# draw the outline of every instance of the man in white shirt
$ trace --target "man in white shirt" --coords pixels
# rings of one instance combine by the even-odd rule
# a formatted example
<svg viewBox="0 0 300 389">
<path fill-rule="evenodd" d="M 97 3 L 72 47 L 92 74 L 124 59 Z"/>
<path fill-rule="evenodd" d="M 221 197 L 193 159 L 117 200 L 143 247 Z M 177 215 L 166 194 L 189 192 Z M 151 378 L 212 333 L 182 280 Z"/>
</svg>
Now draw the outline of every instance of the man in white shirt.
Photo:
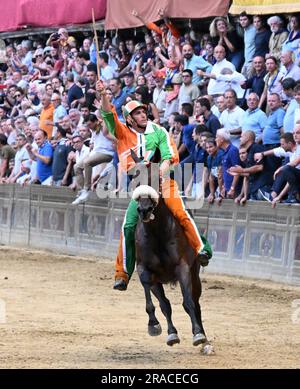
<svg viewBox="0 0 300 389">
<path fill-rule="evenodd" d="M 272 207 L 275 207 L 278 202 L 280 202 L 288 193 L 288 199 L 284 202 L 289 204 L 300 203 L 300 124 L 296 124 L 293 134 L 289 133 L 285 133 L 281 135 L 280 142 L 281 146 L 261 153 L 257 153 L 253 156 L 256 161 L 260 161 L 264 157 L 271 156 L 273 155 L 282 158 L 288 158 L 289 162 L 277 169 L 274 174 L 274 180 L 271 196 L 268 200 L 272 202 Z"/>
<path fill-rule="evenodd" d="M 79 194 L 79 195 L 72 203 L 73 205 L 77 205 L 86 201 L 88 198 L 91 191 L 92 181 L 92 177 L 93 167 L 105 163 L 110 162 L 113 158 L 115 150 L 114 144 L 111 136 L 103 123 L 102 119 L 98 118 L 94 114 L 90 114 L 87 118 L 85 123 L 92 132 L 92 136 L 90 148 L 92 144 L 93 147 L 92 151 L 87 158 L 85 158 L 81 164 L 79 164 L 75 172 L 77 177 L 81 174 L 80 183 L 83 179 L 84 186 L 83 190 Z"/>
<path fill-rule="evenodd" d="M 245 111 L 239 107 L 236 103 L 237 101 L 237 97 L 236 93 L 233 89 L 229 89 L 231 90 L 226 91 L 224 95 L 226 105 L 226 109 L 222 113 L 219 119 L 220 122 L 223 127 L 224 128 L 229 131 L 231 139 L 231 143 L 239 149 L 240 143 L 240 137 L 242 132 L 242 128 Z"/>
<path fill-rule="evenodd" d="M 23 134 L 18 134 L 16 138 L 17 147 L 18 149 L 15 155 L 14 162 L 14 167 L 10 175 L 7 180 L 8 183 L 13 183 L 17 181 L 17 180 L 23 173 L 21 170 L 21 165 L 22 161 L 31 159 L 30 158 L 27 149 L 25 148 L 26 140 L 26 136 Z"/>
<path fill-rule="evenodd" d="M 84 159 L 90 154 L 90 148 L 88 147 L 84 144 L 84 140 L 81 135 L 77 134 L 75 134 L 72 138 L 72 143 L 75 150 L 76 150 L 75 153 L 71 152 L 68 157 L 68 159 L 72 159 L 75 162 L 74 169 L 76 176 L 75 177 L 75 181 L 72 185 L 72 188 L 77 189 L 75 188 L 82 189 L 83 187 L 84 182 L 83 175 L 81 174 L 76 174 L 78 170 L 83 164 Z"/>
<path fill-rule="evenodd" d="M 245 89 L 242 89 L 241 84 L 245 82 L 247 80 L 246 79 L 243 74 L 240 73 L 236 71 L 232 71 L 232 69 L 227 68 L 223 68 L 218 76 L 216 76 L 216 80 L 218 89 L 222 89 L 224 92 L 229 89 L 231 89 L 235 90 L 238 99 L 242 99 L 245 93 Z"/>
<path fill-rule="evenodd" d="M 163 89 L 164 83 L 164 78 L 160 77 L 156 77 L 155 80 L 155 85 L 156 85 L 153 91 L 153 102 L 156 106 L 158 110 L 159 116 L 161 120 L 162 123 L 166 107 L 166 98 L 167 92 Z"/>
<path fill-rule="evenodd" d="M 104 81 L 105 84 L 108 85 L 108 81 L 109 81 L 115 77 L 115 73 L 112 67 L 108 65 L 109 58 L 107 54 L 105 52 L 101 52 L 100 54 L 100 58 L 101 80 Z"/>
<path fill-rule="evenodd" d="M 224 91 L 224 89 L 222 89 L 222 85 L 219 85 L 216 80 L 216 77 L 220 75 L 222 70 L 225 68 L 231 69 L 233 73 L 236 70 L 234 65 L 225 59 L 226 53 L 225 48 L 222 46 L 216 46 L 214 50 L 214 56 L 216 60 L 215 64 L 212 68 L 211 73 L 206 73 L 201 70 L 198 70 L 197 73 L 202 76 L 210 79 L 207 90 L 208 94 L 214 96 L 219 95 L 223 95 Z"/>
<path fill-rule="evenodd" d="M 296 81 L 300 80 L 300 67 L 295 64 L 293 60 L 293 52 L 288 50 L 283 52 L 282 53 L 280 58 L 282 66 L 280 70 L 280 71 L 283 75 L 283 77 L 281 81 L 286 78 L 291 78 L 295 80 Z"/>
</svg>

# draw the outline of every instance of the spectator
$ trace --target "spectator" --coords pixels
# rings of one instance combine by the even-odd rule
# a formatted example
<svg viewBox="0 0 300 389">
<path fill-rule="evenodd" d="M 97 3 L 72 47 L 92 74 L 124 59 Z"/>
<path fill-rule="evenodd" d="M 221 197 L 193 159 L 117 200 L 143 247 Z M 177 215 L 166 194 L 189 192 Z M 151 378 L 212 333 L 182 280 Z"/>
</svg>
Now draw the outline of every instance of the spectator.
<svg viewBox="0 0 300 389">
<path fill-rule="evenodd" d="M 294 63 L 293 58 L 293 52 L 288 50 L 289 51 L 283 51 L 280 58 L 282 66 L 280 70 L 283 75 L 281 81 L 289 77 L 292 78 L 297 82 L 300 78 L 300 70 L 299 66 Z M 300 36 L 300 31 L 299 34 Z"/>
<path fill-rule="evenodd" d="M 51 101 L 54 107 L 53 120 L 53 122 L 56 126 L 56 122 L 57 124 L 60 118 L 61 119 L 67 115 L 67 112 L 65 108 L 61 103 L 61 97 L 59 93 L 53 93 L 51 97 Z"/>
<path fill-rule="evenodd" d="M 225 50 L 226 49 L 222 46 L 219 45 L 215 47 L 214 52 L 214 56 L 216 60 L 216 62 L 212 68 L 210 73 L 201 73 L 203 76 L 210 79 L 207 90 L 208 94 L 216 97 L 219 95 L 223 95 L 224 91 L 221 85 L 217 83 L 216 78 L 220 75 L 222 70 L 226 68 L 230 69 L 235 72 L 235 68 L 234 65 L 225 59 L 226 54 Z"/>
<path fill-rule="evenodd" d="M 91 110 L 95 109 L 94 103 L 96 96 L 96 91 L 95 87 L 97 78 L 97 74 L 95 70 L 93 69 L 88 68 L 86 74 L 85 91 L 84 96 L 85 94 L 85 100 L 80 102 L 81 104 L 79 105 L 86 104 Z"/>
<path fill-rule="evenodd" d="M 234 198 L 238 195 L 240 191 L 239 176 L 232 176 L 227 172 L 232 166 L 240 165 L 239 152 L 238 148 L 233 145 L 230 140 L 231 136 L 228 130 L 222 128 L 217 131 L 216 140 L 217 147 L 224 152 L 222 159 L 222 171 L 223 187 L 221 191 L 221 199 L 226 197 L 230 198 Z"/>
<path fill-rule="evenodd" d="M 147 87 L 145 86 L 141 86 L 136 88 L 135 95 L 135 99 L 145 105 L 146 109 L 147 109 L 148 119 L 158 124 L 160 123 L 160 119 L 157 107 L 155 105 L 151 100 L 151 96 Z"/>
<path fill-rule="evenodd" d="M 125 103 L 126 97 L 126 93 L 122 90 L 122 86 L 120 78 L 114 78 L 109 81 L 109 87 L 113 95 L 112 102 L 112 103 L 115 107 L 119 120 L 121 121 L 125 120 L 123 118 L 122 107 Z"/>
<path fill-rule="evenodd" d="M 198 101 L 200 109 L 199 110 L 200 115 L 203 115 L 204 123 L 207 128 L 208 132 L 209 132 L 215 137 L 218 129 L 222 127 L 218 119 L 211 111 L 211 106 L 209 100 L 205 98 L 200 98 Z"/>
<path fill-rule="evenodd" d="M 40 116 L 40 120 L 39 125 L 40 129 L 46 132 L 48 139 L 52 138 L 53 122 L 55 108 L 53 104 L 51 103 L 51 99 L 49 95 L 45 94 L 44 93 L 41 97 L 42 110 Z"/>
<path fill-rule="evenodd" d="M 21 132 L 15 128 L 16 124 L 15 123 L 14 124 L 12 119 L 7 119 L 2 122 L 3 133 L 7 136 L 7 144 L 11 146 L 15 144 L 16 143 L 16 139 L 18 132 Z"/>
<path fill-rule="evenodd" d="M 267 122 L 267 116 L 262 110 L 258 108 L 259 100 L 259 96 L 254 93 L 250 93 L 247 99 L 247 104 L 248 108 L 245 113 L 243 120 L 242 127 L 242 132 L 252 130 L 255 134 L 255 143 L 262 143 L 262 134 Z"/>
<path fill-rule="evenodd" d="M 82 139 L 85 146 L 86 145 L 88 147 L 90 146 L 91 140 L 91 130 L 86 126 L 88 125 L 84 124 L 78 128 L 78 132 Z M 85 124 L 86 123 L 89 117 L 88 115 L 85 119 Z"/>
<path fill-rule="evenodd" d="M 109 57 L 105 52 L 101 52 L 99 56 L 100 58 L 100 63 L 101 75 L 100 79 L 107 85 L 109 81 L 115 77 L 114 71 L 112 67 L 108 65 Z"/>
<path fill-rule="evenodd" d="M 282 86 L 281 81 L 283 77 L 283 75 L 279 70 L 278 62 L 277 61 L 275 57 L 271 56 L 266 59 L 266 68 L 268 73 L 266 75 L 264 79 L 265 85 L 263 93 L 260 100 L 259 107 L 262 108 L 265 102 L 271 94 L 276 93 L 280 96 L 281 96 L 282 92 Z"/>
<path fill-rule="evenodd" d="M 249 175 L 249 195 L 251 200 L 260 200 L 269 195 L 271 191 L 272 181 L 272 172 L 271 172 L 264 168 L 264 164 L 262 160 L 258 162 L 256 162 L 254 157 L 256 153 L 263 152 L 264 149 L 262 145 L 255 144 L 255 133 L 252 131 L 246 131 L 242 133 L 241 140 L 241 144 L 240 149 L 245 149 L 247 153 L 247 157 L 245 163 L 245 167 L 238 166 L 234 166 L 229 169 L 229 173 L 236 173 L 241 175 L 245 174 Z"/>
<path fill-rule="evenodd" d="M 295 111 L 298 107 L 298 103 L 296 99 L 295 98 L 295 88 L 297 84 L 296 83 L 293 78 L 285 78 L 282 82 L 283 91 L 286 99 L 285 102 L 285 106 L 284 108 L 286 112 L 284 117 L 283 126 L 284 132 L 293 132 L 295 120 Z M 299 100 L 300 102 L 300 96 L 298 96 Z M 300 93 L 300 88 L 299 91 Z"/>
<path fill-rule="evenodd" d="M 25 147 L 28 152 L 31 159 L 37 162 L 36 172 L 37 176 L 35 182 L 35 183 L 45 185 L 51 185 L 52 163 L 53 153 L 53 149 L 51 145 L 47 139 L 47 133 L 43 130 L 39 130 L 35 135 L 35 142 L 38 148 L 39 149 L 35 149 L 31 144 L 27 143 Z"/>
<path fill-rule="evenodd" d="M 200 93 L 198 86 L 192 83 L 193 73 L 190 69 L 184 69 L 181 74 L 183 83 L 180 87 L 179 92 L 178 98 L 179 102 L 179 107 L 181 107 L 182 103 L 192 103 L 199 97 Z"/>
<path fill-rule="evenodd" d="M 231 62 L 236 70 L 240 72 L 243 62 L 243 41 L 242 39 L 228 22 L 225 17 L 216 17 L 212 22 L 209 27 L 210 35 L 212 39 L 214 46 L 221 46 L 225 48 L 226 52 L 226 56 L 227 60 Z"/>
<path fill-rule="evenodd" d="M 300 119 L 300 84 L 298 85 L 296 85 L 294 89 L 295 97 L 296 103 L 297 101 L 297 106 L 295 110 L 294 117 L 294 127 Z"/>
<path fill-rule="evenodd" d="M 226 108 L 226 104 L 225 99 L 223 95 L 219 96 L 215 99 L 216 104 L 211 107 L 212 114 L 213 113 L 219 120 L 222 113 Z"/>
<path fill-rule="evenodd" d="M 55 186 L 67 186 L 71 184 L 71 174 L 72 164 L 68 163 L 68 155 L 71 151 L 71 146 L 67 144 L 66 131 L 62 127 L 58 126 L 55 137 L 56 144 L 54 150 L 53 154 L 52 171 L 52 184 Z"/>
<path fill-rule="evenodd" d="M 272 149 L 259 153 L 255 154 L 254 158 L 258 161 L 265 157 L 271 156 L 280 157 L 284 157 L 286 162 L 282 167 L 278 168 L 274 174 L 275 181 L 272 188 L 272 192 L 270 196 L 265 199 L 271 201 L 273 207 L 285 197 L 288 192 L 291 192 L 287 201 L 289 203 L 299 203 L 299 189 L 300 191 L 299 183 L 300 155 L 300 125 L 297 125 L 293 133 L 286 133 L 281 135 L 280 143 L 280 147 Z M 288 157 L 289 161 L 286 161 Z"/>
<path fill-rule="evenodd" d="M 84 103 L 84 95 L 82 90 L 74 81 L 74 77 L 73 73 L 69 72 L 68 71 L 66 80 L 67 80 L 68 100 L 68 106 L 70 107 L 74 107 L 80 103 Z"/>
<path fill-rule="evenodd" d="M 10 175 L 7 180 L 8 183 L 15 183 L 20 176 L 24 174 L 21 170 L 21 165 L 22 161 L 29 160 L 29 156 L 28 152 L 25 147 L 26 142 L 26 138 L 25 134 L 18 134 L 16 139 L 17 145 L 17 151 L 14 158 L 14 167 Z"/>
<path fill-rule="evenodd" d="M 240 108 L 237 104 L 237 96 L 235 91 L 231 89 L 227 90 L 224 95 L 225 100 L 226 108 L 222 113 L 219 120 L 224 129 L 228 130 L 230 134 L 232 144 L 238 148 L 240 144 L 240 138 L 242 130 L 243 121 L 245 113 L 243 109 Z"/>
<path fill-rule="evenodd" d="M 269 116 L 268 114 L 266 125 L 264 129 L 262 138 L 263 140 L 263 144 L 266 151 L 275 147 L 279 147 L 280 141 L 280 136 L 283 132 L 283 120 L 285 115 L 285 111 L 282 107 L 280 96 L 276 93 L 271 93 L 268 99 Z"/>
<path fill-rule="evenodd" d="M 211 205 L 213 203 L 215 198 L 220 196 L 220 193 L 223 186 L 222 169 L 222 164 L 223 150 L 218 149 L 215 138 L 208 138 L 205 143 L 206 151 L 208 155 L 207 159 L 208 179 L 209 186 L 208 201 Z"/>
<path fill-rule="evenodd" d="M 194 125 L 189 124 L 189 120 L 187 116 L 185 115 L 179 115 L 174 118 L 175 131 L 178 133 L 182 133 L 182 143 L 178 150 L 180 161 L 184 161 L 185 163 L 190 162 L 191 162 L 192 156 L 195 146 L 195 142 L 192 135 L 193 133 Z"/>
<path fill-rule="evenodd" d="M 155 87 L 153 91 L 153 102 L 157 108 L 158 110 L 160 121 L 162 124 L 163 120 L 166 107 L 166 98 L 167 92 L 163 89 L 164 81 L 163 77 L 155 77 Z"/>
<path fill-rule="evenodd" d="M 288 36 L 288 34 L 287 30 L 283 28 L 283 23 L 282 19 L 278 16 L 271 16 L 267 21 L 267 23 L 270 27 L 272 33 L 269 42 L 269 52 L 266 56 L 266 58 L 272 56 L 277 60 L 281 59 L 280 58 L 283 43 L 285 42 Z"/>
<path fill-rule="evenodd" d="M 200 127 L 197 127 L 193 129 L 192 137 L 194 142 L 194 149 L 191 155 L 191 159 L 187 162 L 192 162 L 192 176 L 188 185 L 185 191 L 186 195 L 189 195 L 191 191 L 191 196 L 195 198 L 200 198 L 202 191 L 201 189 L 202 185 L 202 178 L 204 175 L 204 186 L 206 185 L 207 179 L 207 159 L 208 155 L 205 147 L 205 143 L 207 139 L 211 134 L 206 132 L 204 133 L 202 132 Z M 202 165 L 204 169 L 203 175 L 201 170 Z"/>
<path fill-rule="evenodd" d="M 220 73 L 220 74 L 216 76 L 214 74 L 210 74 L 211 78 L 215 78 L 217 86 L 216 86 L 219 90 L 223 90 L 224 92 L 229 89 L 231 89 L 235 91 L 238 99 L 241 100 L 243 97 L 245 93 L 240 85 L 246 81 L 245 77 L 240 73 L 229 68 L 223 68 Z"/>
<path fill-rule="evenodd" d="M 256 49 L 255 45 L 256 29 L 254 25 L 252 23 L 252 17 L 245 12 L 242 12 L 239 16 L 239 22 L 243 30 L 244 34 L 244 62 L 245 60 L 243 67 L 241 71 L 242 73 L 245 77 L 249 77 L 251 69 L 252 63 L 253 58 L 255 54 L 255 49 Z"/>
<path fill-rule="evenodd" d="M 251 77 L 241 84 L 241 87 L 245 89 L 249 89 L 250 94 L 251 92 L 256 93 L 260 98 L 263 93 L 265 87 L 265 83 L 264 79 L 266 74 L 265 63 L 265 61 L 263 57 L 259 56 L 255 56 L 252 62 L 253 72 Z"/>
<path fill-rule="evenodd" d="M 82 124 L 83 120 L 83 119 L 79 110 L 74 108 L 73 108 L 69 110 L 69 116 L 71 123 L 71 132 L 74 133 L 77 129 L 78 126 Z"/>
<path fill-rule="evenodd" d="M 261 57 L 265 58 L 265 56 L 269 51 L 269 43 L 271 35 L 271 31 L 270 30 L 266 28 L 264 18 L 260 15 L 255 15 L 253 18 L 253 24 L 256 30 L 255 41 L 255 48 L 254 57 Z"/>
<path fill-rule="evenodd" d="M 134 74 L 133 72 L 128 72 L 123 75 L 124 81 L 125 86 L 123 87 L 123 91 L 126 95 L 130 95 L 130 94 L 134 93 L 135 89 L 135 85 Z"/>
<path fill-rule="evenodd" d="M 282 46 L 282 50 L 283 52 L 289 50 L 293 52 L 294 52 L 295 56 L 296 64 L 299 64 L 300 57 L 299 55 L 300 33 L 300 19 L 299 15 L 291 15 L 289 19 L 289 24 L 290 30 L 289 34 L 287 38 L 284 42 Z"/>
<path fill-rule="evenodd" d="M 184 59 L 184 69 L 189 69 L 191 70 L 193 75 L 192 82 L 193 84 L 198 85 L 201 81 L 202 79 L 201 75 L 198 74 L 197 70 L 201 70 L 209 73 L 211 70 L 211 64 L 206 61 L 200 56 L 196 56 L 194 53 L 193 47 L 189 44 L 185 44 L 182 48 L 182 55 Z"/>
<path fill-rule="evenodd" d="M 15 156 L 15 152 L 13 148 L 7 144 L 7 137 L 3 134 L 0 133 L 0 183 L 3 183 L 5 178 L 9 176 L 11 171 L 10 170 L 10 161 L 13 161 Z"/>
<path fill-rule="evenodd" d="M 74 171 L 77 172 L 80 167 L 81 166 L 82 166 L 84 160 L 89 156 L 90 150 L 88 146 L 84 144 L 84 138 L 79 134 L 74 134 L 72 138 L 72 144 L 75 150 L 75 154 L 71 151 L 68 156 L 68 161 L 75 163 L 74 167 Z M 82 192 L 84 181 L 83 175 L 79 175 L 81 174 L 75 176 L 75 180 L 74 181 L 70 187 L 73 189 L 77 189 L 80 195 Z"/>
<path fill-rule="evenodd" d="M 205 54 L 203 54 L 203 58 L 209 63 L 213 66 L 216 62 L 216 60 L 214 56 L 214 47 L 212 43 L 213 42 L 207 42 L 207 44 L 205 46 Z"/>
<path fill-rule="evenodd" d="M 114 153 L 114 147 L 107 130 L 103 123 L 102 119 L 98 119 L 94 114 L 90 114 L 85 124 L 92 130 L 92 137 L 91 144 L 93 144 L 93 150 L 87 158 L 85 158 L 81 164 L 77 164 L 77 168 L 75 172 L 78 181 L 78 176 L 82 176 L 79 178 L 79 182 L 82 182 L 83 171 L 84 173 L 84 187 L 77 198 L 73 201 L 72 205 L 77 205 L 86 201 L 89 197 L 91 188 L 92 180 L 92 168 L 97 165 L 111 161 L 113 157 Z"/>
</svg>

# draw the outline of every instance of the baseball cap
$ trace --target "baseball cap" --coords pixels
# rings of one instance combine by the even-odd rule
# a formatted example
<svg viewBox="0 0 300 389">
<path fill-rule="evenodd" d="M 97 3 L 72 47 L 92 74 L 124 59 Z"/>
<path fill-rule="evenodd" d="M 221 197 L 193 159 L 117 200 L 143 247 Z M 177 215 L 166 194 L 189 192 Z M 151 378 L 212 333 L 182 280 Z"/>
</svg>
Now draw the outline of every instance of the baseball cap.
<svg viewBox="0 0 300 389">
<path fill-rule="evenodd" d="M 130 72 L 125 73 L 123 77 L 129 77 L 134 78 L 134 73 L 132 71 L 128 71 Z"/>
</svg>

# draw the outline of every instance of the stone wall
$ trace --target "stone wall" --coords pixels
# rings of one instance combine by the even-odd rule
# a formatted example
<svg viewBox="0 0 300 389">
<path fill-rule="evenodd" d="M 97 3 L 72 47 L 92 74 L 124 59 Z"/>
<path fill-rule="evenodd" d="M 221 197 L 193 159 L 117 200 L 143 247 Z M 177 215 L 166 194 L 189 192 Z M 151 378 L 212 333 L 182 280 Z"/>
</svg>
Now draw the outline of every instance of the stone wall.
<svg viewBox="0 0 300 389">
<path fill-rule="evenodd" d="M 21 188 L 13 185 L 0 185 L 0 244 L 27 246 L 54 250 L 62 253 L 107 256 L 113 259 L 116 254 L 120 229 L 128 201 L 119 199 L 112 200 L 100 199 L 93 195 L 86 205 L 73 206 L 74 193 L 66 188 L 58 188 L 35 186 Z M 196 223 L 202 232 L 208 231 L 208 238 L 214 249 L 214 256 L 206 271 L 266 279 L 300 285 L 300 206 L 279 205 L 275 210 L 266 202 L 249 202 L 245 208 L 234 205 L 232 201 L 224 201 L 221 207 L 205 205 L 194 213 Z"/>
</svg>

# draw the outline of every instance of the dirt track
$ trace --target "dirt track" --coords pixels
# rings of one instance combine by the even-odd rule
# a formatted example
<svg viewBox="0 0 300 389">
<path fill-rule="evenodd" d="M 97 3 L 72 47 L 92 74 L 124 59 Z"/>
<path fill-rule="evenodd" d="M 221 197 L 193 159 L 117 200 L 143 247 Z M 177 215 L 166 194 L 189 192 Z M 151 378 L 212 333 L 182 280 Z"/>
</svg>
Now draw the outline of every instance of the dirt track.
<svg viewBox="0 0 300 389">
<path fill-rule="evenodd" d="M 269 282 L 203 274 L 203 295 L 201 299 L 205 330 L 215 349 L 215 356 L 202 356 L 198 347 L 193 347 L 190 321 L 181 305 L 180 288 L 172 289 L 166 286 L 166 293 L 172 303 L 174 321 L 182 343 L 171 348 L 165 344 L 166 324 L 162 314 L 157 310 L 163 329 L 163 334 L 155 339 L 147 335 L 147 317 L 145 311 L 143 290 L 135 275 L 127 292 L 112 291 L 113 263 L 107 260 L 82 260 L 47 252 L 8 248 L 1 246 L 0 251 L 0 298 L 6 302 L 7 322 L 0 325 L 0 368 L 212 368 L 300 368 L 300 323 L 292 324 L 292 300 L 300 298 L 300 288 L 290 287 Z"/>
</svg>

